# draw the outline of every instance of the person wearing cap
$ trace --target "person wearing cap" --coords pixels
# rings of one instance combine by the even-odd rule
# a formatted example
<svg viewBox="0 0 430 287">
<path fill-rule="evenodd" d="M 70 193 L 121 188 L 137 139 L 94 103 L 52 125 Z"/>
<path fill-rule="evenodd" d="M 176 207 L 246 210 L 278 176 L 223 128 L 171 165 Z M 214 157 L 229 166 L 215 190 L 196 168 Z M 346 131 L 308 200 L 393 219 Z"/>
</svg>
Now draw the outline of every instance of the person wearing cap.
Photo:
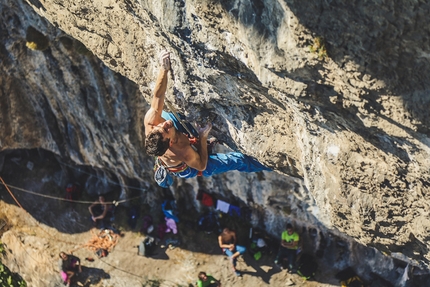
<svg viewBox="0 0 430 287">
<path fill-rule="evenodd" d="M 281 242 L 278 253 L 275 260 L 275 264 L 279 264 L 282 269 L 284 260 L 287 259 L 288 261 L 288 268 L 290 273 L 295 272 L 295 268 L 296 268 L 295 264 L 296 262 L 297 252 L 299 245 L 299 240 L 300 238 L 298 233 L 294 229 L 292 225 L 289 222 L 286 226 L 286 230 L 282 232 L 281 238 Z"/>
</svg>

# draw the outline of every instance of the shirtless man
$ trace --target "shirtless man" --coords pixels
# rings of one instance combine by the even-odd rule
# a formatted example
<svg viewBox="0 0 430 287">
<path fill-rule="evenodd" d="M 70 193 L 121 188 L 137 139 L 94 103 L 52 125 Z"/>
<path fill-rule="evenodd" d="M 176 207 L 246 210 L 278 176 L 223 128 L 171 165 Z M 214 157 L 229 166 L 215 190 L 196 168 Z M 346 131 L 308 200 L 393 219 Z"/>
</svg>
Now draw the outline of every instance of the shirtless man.
<svg viewBox="0 0 430 287">
<path fill-rule="evenodd" d="M 260 163 L 255 159 L 238 152 L 221 153 L 208 155 L 207 142 L 208 135 L 213 125 L 209 124 L 204 127 L 198 127 L 197 131 L 191 126 L 186 123 L 187 128 L 183 127 L 181 122 L 171 113 L 167 113 L 163 111 L 164 104 L 167 87 L 168 74 L 170 69 L 170 57 L 169 52 L 165 51 L 161 53 L 161 59 L 162 65 L 156 83 L 150 108 L 147 112 L 144 119 L 145 135 L 145 146 L 147 154 L 158 157 L 156 163 L 159 168 L 161 165 L 171 173 L 180 178 L 190 178 L 198 175 L 209 176 L 233 170 L 245 172 L 272 171 Z M 174 180 L 163 172 L 158 175 L 157 170 L 155 176 L 157 183 L 163 187 L 168 187 Z M 198 136 L 198 141 L 192 146 L 190 143 L 190 137 Z M 189 135 L 188 130 L 195 134 Z"/>
<path fill-rule="evenodd" d="M 106 203 L 105 198 L 104 196 L 99 196 L 98 200 L 94 202 L 90 205 L 88 209 L 91 215 L 91 218 L 95 225 L 99 222 L 101 222 L 101 228 L 105 228 L 106 223 L 105 223 L 107 215 L 111 212 L 111 210 L 112 206 L 110 204 Z"/>
<path fill-rule="evenodd" d="M 145 132 L 147 144 L 147 150 L 148 154 L 157 156 L 169 167 L 174 167 L 184 163 L 189 167 L 193 168 L 199 171 L 205 170 L 208 161 L 207 142 L 207 138 L 212 126 L 211 124 L 198 129 L 199 139 L 197 146 L 197 151 L 192 148 L 188 136 L 178 131 L 174 126 L 172 120 L 165 120 L 162 116 L 167 86 L 168 73 L 170 69 L 170 57 L 169 52 L 165 51 L 161 54 L 162 67 L 157 79 L 153 97 L 151 102 L 151 106 L 144 118 Z M 160 137 L 162 138 L 162 143 L 148 148 L 148 142 L 154 141 Z"/>
<path fill-rule="evenodd" d="M 233 270 L 236 274 L 236 275 L 240 276 L 240 272 L 236 271 L 236 266 L 237 258 L 246 251 L 246 248 L 242 246 L 236 244 L 237 242 L 236 232 L 229 229 L 229 228 L 225 228 L 222 232 L 218 237 L 218 241 L 220 248 L 222 248 L 225 253 L 230 259 L 233 266 Z"/>
</svg>

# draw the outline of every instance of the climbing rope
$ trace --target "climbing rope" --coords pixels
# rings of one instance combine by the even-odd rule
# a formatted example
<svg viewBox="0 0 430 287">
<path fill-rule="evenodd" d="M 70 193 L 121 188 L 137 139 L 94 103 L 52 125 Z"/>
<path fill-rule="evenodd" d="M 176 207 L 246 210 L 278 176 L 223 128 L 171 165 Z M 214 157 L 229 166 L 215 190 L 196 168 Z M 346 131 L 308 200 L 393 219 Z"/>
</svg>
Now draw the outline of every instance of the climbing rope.
<svg viewBox="0 0 430 287">
<path fill-rule="evenodd" d="M 10 194 L 19 207 L 23 209 L 23 207 L 21 205 L 10 190 L 2 178 L 1 176 L 0 179 L 2 183 Z"/>
<path fill-rule="evenodd" d="M 86 201 L 74 200 L 58 197 L 38 193 L 28 190 L 14 186 L 5 183 L 1 177 L 0 178 L 0 179 L 2 183 L 6 188 L 8 190 L 12 197 L 18 205 L 22 208 L 23 208 L 16 199 L 12 192 L 10 191 L 9 187 L 16 190 L 28 193 L 34 195 L 46 198 L 63 201 L 85 204 L 92 204 L 95 202 L 93 201 Z M 117 206 L 118 206 L 118 204 L 133 200 L 141 197 L 144 195 L 139 195 L 141 196 L 138 196 L 122 200 L 115 201 L 115 200 L 111 202 L 106 202 L 106 204 L 111 204 Z"/>
<path fill-rule="evenodd" d="M 101 180 L 105 180 L 109 183 L 113 185 L 117 185 L 118 186 L 130 189 L 134 189 L 139 190 L 146 191 L 146 189 L 132 186 L 124 185 L 120 184 L 110 180 L 104 179 L 106 178 L 101 178 L 90 173 L 83 171 L 80 170 L 80 168 L 76 168 L 68 164 L 64 163 L 59 163 L 62 165 L 64 165 L 81 173 L 89 175 Z"/>
</svg>

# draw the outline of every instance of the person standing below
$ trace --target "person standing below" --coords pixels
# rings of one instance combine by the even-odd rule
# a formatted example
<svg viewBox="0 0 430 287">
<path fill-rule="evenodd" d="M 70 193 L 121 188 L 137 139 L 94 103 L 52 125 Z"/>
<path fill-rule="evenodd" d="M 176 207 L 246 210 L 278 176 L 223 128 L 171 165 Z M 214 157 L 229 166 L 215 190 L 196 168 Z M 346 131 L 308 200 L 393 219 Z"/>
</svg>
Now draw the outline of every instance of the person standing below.
<svg viewBox="0 0 430 287">
<path fill-rule="evenodd" d="M 228 228 L 224 228 L 222 232 L 218 237 L 219 246 L 220 246 L 227 256 L 229 257 L 233 267 L 233 270 L 237 276 L 241 275 L 239 271 L 238 272 L 236 268 L 237 258 L 241 255 L 247 250 L 244 246 L 237 245 L 237 239 L 236 232 Z"/>
<path fill-rule="evenodd" d="M 71 286 L 70 285 L 71 279 L 76 273 L 77 272 L 81 273 L 82 269 L 79 258 L 75 256 L 70 254 L 66 254 L 65 252 L 60 252 L 59 257 L 60 255 L 59 265 L 60 273 L 63 280 L 67 287 Z"/>
<path fill-rule="evenodd" d="M 279 265 L 283 266 L 283 262 L 286 258 L 288 261 L 288 268 L 290 273 L 295 272 L 295 267 L 297 252 L 299 245 L 299 240 L 300 238 L 298 233 L 294 230 L 292 225 L 289 222 L 286 226 L 286 230 L 282 232 L 281 241 L 280 247 L 277 255 L 275 260 L 275 264 L 279 264 Z"/>
<path fill-rule="evenodd" d="M 104 228 L 108 226 L 105 226 L 110 224 L 104 221 L 109 217 L 113 215 L 111 214 L 110 213 L 108 217 L 107 215 L 111 212 L 112 206 L 112 205 L 107 203 L 104 196 L 99 196 L 98 200 L 96 201 L 92 204 L 88 208 L 91 215 L 91 218 L 95 225 L 97 225 L 100 220 L 101 224 L 100 228 Z"/>
<path fill-rule="evenodd" d="M 198 275 L 199 280 L 197 282 L 197 287 L 221 287 L 221 285 L 220 281 L 215 279 L 213 276 L 209 275 L 204 272 L 200 272 Z"/>
</svg>

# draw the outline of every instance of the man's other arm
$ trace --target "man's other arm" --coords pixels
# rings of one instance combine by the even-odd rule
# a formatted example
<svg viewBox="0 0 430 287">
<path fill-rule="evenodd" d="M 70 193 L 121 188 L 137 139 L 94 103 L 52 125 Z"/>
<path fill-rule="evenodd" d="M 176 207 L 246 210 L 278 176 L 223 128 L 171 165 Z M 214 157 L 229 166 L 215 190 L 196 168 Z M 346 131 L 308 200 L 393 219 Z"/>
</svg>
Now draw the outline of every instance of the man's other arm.
<svg viewBox="0 0 430 287">
<path fill-rule="evenodd" d="M 145 116 L 144 122 L 145 126 L 145 131 L 147 135 L 151 131 L 146 127 L 156 125 L 163 122 L 161 115 L 164 105 L 165 98 L 165 94 L 167 89 L 168 77 L 168 73 L 170 69 L 170 59 L 169 52 L 165 51 L 161 54 L 160 58 L 162 66 L 156 81 L 153 97 L 151 101 L 151 105 Z"/>
</svg>

